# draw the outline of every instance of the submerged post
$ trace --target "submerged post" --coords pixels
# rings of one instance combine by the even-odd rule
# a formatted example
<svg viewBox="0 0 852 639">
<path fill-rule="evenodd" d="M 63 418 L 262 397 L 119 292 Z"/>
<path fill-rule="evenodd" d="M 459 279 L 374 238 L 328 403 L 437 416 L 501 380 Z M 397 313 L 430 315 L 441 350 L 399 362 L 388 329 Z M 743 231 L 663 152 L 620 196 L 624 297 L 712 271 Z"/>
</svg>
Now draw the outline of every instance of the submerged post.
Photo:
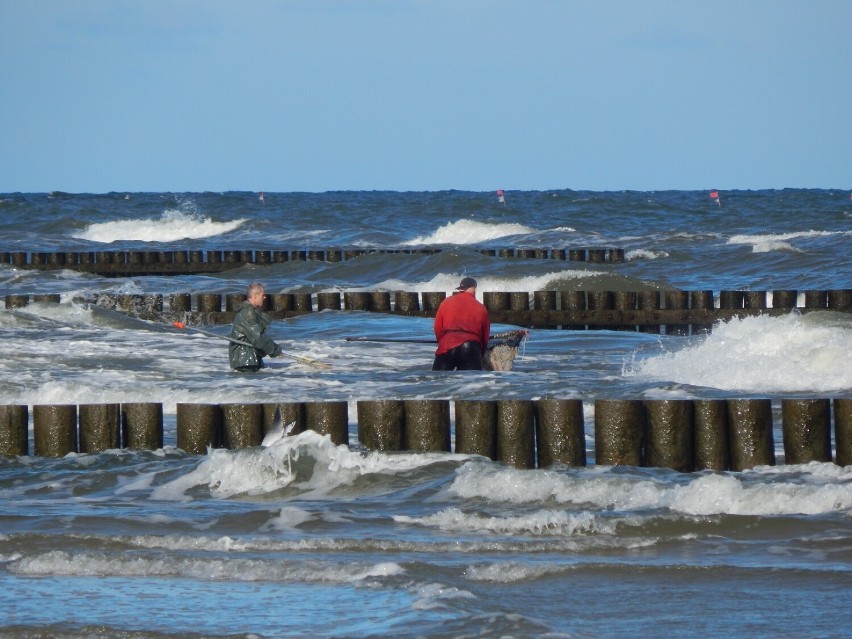
<svg viewBox="0 0 852 639">
<path fill-rule="evenodd" d="M 370 308 L 375 312 L 391 312 L 391 295 L 389 291 L 374 291 L 370 293 Z"/>
<path fill-rule="evenodd" d="M 0 457 L 28 456 L 28 407 L 24 405 L 2 405 L 0 409 Z"/>
<path fill-rule="evenodd" d="M 694 456 L 694 411 L 692 402 L 688 400 L 647 400 L 645 404 L 647 413 L 647 437 L 645 449 L 645 464 L 650 467 L 667 468 L 682 472 L 691 472 L 695 469 Z"/>
<path fill-rule="evenodd" d="M 222 420 L 222 443 L 225 448 L 236 449 L 259 446 L 263 438 L 263 405 L 257 403 L 221 404 Z"/>
<path fill-rule="evenodd" d="M 445 400 L 413 399 L 415 400 L 404 400 L 404 415 L 403 444 L 405 449 L 422 452 L 450 452 L 450 431 L 449 402 Z"/>
<path fill-rule="evenodd" d="M 497 460 L 505 463 L 516 468 L 527 469 L 535 468 L 535 420 L 534 405 L 531 400 L 497 400 Z"/>
<path fill-rule="evenodd" d="M 812 461 L 825 462 L 832 462 L 831 447 L 831 404 L 829 399 L 782 399 L 782 431 L 786 464 L 804 464 Z"/>
<path fill-rule="evenodd" d="M 419 312 L 420 308 L 419 296 L 416 292 L 396 291 L 394 295 L 395 312 L 403 314 L 417 312 Z"/>
<path fill-rule="evenodd" d="M 120 442 L 120 404 L 83 404 L 78 407 L 79 419 L 79 448 L 81 453 L 95 453 L 119 448 Z"/>
<path fill-rule="evenodd" d="M 536 435 L 538 446 L 538 466 L 542 468 L 558 464 L 576 467 L 586 466 L 585 434 L 582 401 L 578 399 L 563 399 L 547 398 L 536 401 L 537 424 Z"/>
<path fill-rule="evenodd" d="M 317 293 L 317 311 L 328 310 L 341 310 L 341 293 L 336 291 L 332 292 L 321 292 Z"/>
<path fill-rule="evenodd" d="M 680 290 L 665 291 L 663 299 L 667 310 L 684 310 L 688 308 L 689 304 L 689 292 Z M 668 324 L 665 331 L 669 335 L 689 335 L 689 324 Z"/>
<path fill-rule="evenodd" d="M 638 295 L 637 306 L 639 311 L 644 311 L 643 317 L 654 318 L 653 311 L 657 311 L 661 309 L 661 291 L 647 290 L 645 291 L 640 291 Z M 643 324 L 639 326 L 639 332 L 656 334 L 662 332 L 662 326 L 657 322 L 652 324 Z"/>
<path fill-rule="evenodd" d="M 732 399 L 728 402 L 729 433 L 731 464 L 731 470 L 740 471 L 763 465 L 775 465 L 772 413 L 770 399 Z"/>
<path fill-rule="evenodd" d="M 852 465 L 852 398 L 835 398 L 833 402 L 834 414 L 836 457 L 836 464 L 842 467 Z"/>
<path fill-rule="evenodd" d="M 78 453 L 77 442 L 77 405 L 34 405 L 33 410 L 33 426 L 35 455 L 45 457 L 62 457 L 70 453 Z"/>
<path fill-rule="evenodd" d="M 370 298 L 370 293 L 366 292 L 352 292 L 346 291 L 343 295 L 344 308 L 347 310 L 356 311 L 368 311 L 371 309 Z"/>
<path fill-rule="evenodd" d="M 197 309 L 199 312 L 208 313 L 217 313 L 222 311 L 222 295 L 215 293 L 199 293 L 196 297 Z"/>
<path fill-rule="evenodd" d="M 328 435 L 335 445 L 348 445 L 349 441 L 348 426 L 348 404 L 344 401 L 313 401 L 304 403 L 305 411 L 305 427 L 322 435 Z"/>
<path fill-rule="evenodd" d="M 208 447 L 218 446 L 221 438 L 221 431 L 222 415 L 220 406 L 213 404 L 199 404 L 177 403 L 176 411 L 177 447 L 191 454 L 205 454 Z"/>
<path fill-rule="evenodd" d="M 421 292 L 421 306 L 422 310 L 428 313 L 436 312 L 441 303 L 446 299 L 446 293 L 442 292 Z"/>
<path fill-rule="evenodd" d="M 403 449 L 403 431 L 405 420 L 404 404 L 402 400 L 364 400 L 357 402 L 358 438 L 360 443 L 369 450 L 386 451 L 398 451 Z"/>
<path fill-rule="evenodd" d="M 696 470 L 712 470 L 723 471 L 728 470 L 730 466 L 728 414 L 727 400 L 722 399 L 693 399 L 694 413 L 695 465 Z"/>
<path fill-rule="evenodd" d="M 641 400 L 609 399 L 600 399 L 595 401 L 595 462 L 600 465 L 619 465 L 642 466 L 643 457 L 642 450 L 646 417 L 644 405 Z"/>
<path fill-rule="evenodd" d="M 485 456 L 493 460 L 497 459 L 497 406 L 496 401 L 486 400 L 455 400 L 455 452 L 459 454 L 472 454 Z"/>
<path fill-rule="evenodd" d="M 124 448 L 140 450 L 157 450 L 163 447 L 163 409 L 161 403 L 147 402 L 145 403 L 126 403 L 121 405 L 122 437 Z"/>
</svg>

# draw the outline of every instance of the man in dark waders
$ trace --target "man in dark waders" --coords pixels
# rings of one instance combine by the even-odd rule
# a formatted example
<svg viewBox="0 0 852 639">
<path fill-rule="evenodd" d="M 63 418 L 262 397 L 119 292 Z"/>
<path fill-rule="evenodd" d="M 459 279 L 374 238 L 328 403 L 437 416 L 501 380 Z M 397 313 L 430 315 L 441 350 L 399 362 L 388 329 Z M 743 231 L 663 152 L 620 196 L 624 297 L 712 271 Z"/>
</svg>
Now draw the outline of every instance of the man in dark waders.
<svg viewBox="0 0 852 639">
<path fill-rule="evenodd" d="M 258 283 L 251 283 L 247 291 L 247 299 L 238 308 L 234 319 L 232 331 L 229 337 L 246 344 L 229 343 L 229 362 L 231 367 L 240 372 L 254 372 L 263 367 L 263 356 L 278 357 L 283 353 L 281 347 L 265 333 L 271 322 L 270 318 L 261 310 L 263 306 L 265 297 L 264 287 Z"/>
<path fill-rule="evenodd" d="M 487 348 L 490 334 L 490 321 L 487 309 L 476 298 L 477 281 L 471 277 L 464 277 L 453 295 L 442 302 L 438 309 L 434 322 L 434 330 L 438 343 L 432 370 L 437 371 L 468 370 L 483 370 L 483 358 Z"/>
</svg>

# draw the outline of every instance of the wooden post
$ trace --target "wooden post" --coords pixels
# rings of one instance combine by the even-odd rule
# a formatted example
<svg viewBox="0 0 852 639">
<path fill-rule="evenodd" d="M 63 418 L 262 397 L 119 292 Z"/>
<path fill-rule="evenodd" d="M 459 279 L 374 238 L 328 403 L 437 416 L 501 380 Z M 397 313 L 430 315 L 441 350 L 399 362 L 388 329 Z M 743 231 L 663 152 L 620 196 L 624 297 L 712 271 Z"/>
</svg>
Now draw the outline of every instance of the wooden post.
<svg viewBox="0 0 852 639">
<path fill-rule="evenodd" d="M 358 440 L 367 450 L 390 451 L 396 451 L 403 450 L 403 433 L 405 421 L 405 412 L 403 400 L 364 400 L 357 402 Z"/>
<path fill-rule="evenodd" d="M 28 456 L 28 407 L 24 405 L 1 405 L 0 410 L 0 457 Z"/>
<path fill-rule="evenodd" d="M 595 460 L 598 465 L 619 465 L 642 466 L 643 458 L 642 452 L 646 417 L 644 405 L 641 400 L 611 399 L 597 399 L 595 403 Z"/>
<path fill-rule="evenodd" d="M 447 452 L 451 451 L 450 434 L 449 401 L 445 400 L 413 399 L 404 401 L 404 415 L 403 444 L 405 449 L 423 452 Z"/>
<path fill-rule="evenodd" d="M 535 402 L 536 410 L 536 435 L 539 467 L 547 467 L 557 464 L 575 467 L 582 467 L 586 465 L 586 455 L 584 422 L 582 401 L 578 399 L 565 399 L 545 398 Z"/>
<path fill-rule="evenodd" d="M 775 465 L 771 403 L 769 399 L 730 399 L 728 402 L 729 438 L 731 449 L 731 470 L 740 471 L 762 465 Z"/>
<path fill-rule="evenodd" d="M 535 468 L 535 426 L 534 405 L 531 400 L 497 400 L 497 460 L 505 463 L 516 468 L 530 469 Z"/>
</svg>

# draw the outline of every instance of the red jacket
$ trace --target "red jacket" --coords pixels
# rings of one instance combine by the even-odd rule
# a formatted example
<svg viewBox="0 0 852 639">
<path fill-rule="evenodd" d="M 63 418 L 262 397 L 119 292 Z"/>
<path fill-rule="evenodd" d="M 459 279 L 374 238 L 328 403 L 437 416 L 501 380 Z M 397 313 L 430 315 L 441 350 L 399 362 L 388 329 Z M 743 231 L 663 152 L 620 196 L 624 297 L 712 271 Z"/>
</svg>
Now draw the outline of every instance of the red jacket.
<svg viewBox="0 0 852 639">
<path fill-rule="evenodd" d="M 434 323 L 434 332 L 439 344 L 435 355 L 439 355 L 468 341 L 479 341 L 483 355 L 487 347 L 490 334 L 490 322 L 487 309 L 470 292 L 459 292 L 445 299 L 438 308 Z"/>
</svg>

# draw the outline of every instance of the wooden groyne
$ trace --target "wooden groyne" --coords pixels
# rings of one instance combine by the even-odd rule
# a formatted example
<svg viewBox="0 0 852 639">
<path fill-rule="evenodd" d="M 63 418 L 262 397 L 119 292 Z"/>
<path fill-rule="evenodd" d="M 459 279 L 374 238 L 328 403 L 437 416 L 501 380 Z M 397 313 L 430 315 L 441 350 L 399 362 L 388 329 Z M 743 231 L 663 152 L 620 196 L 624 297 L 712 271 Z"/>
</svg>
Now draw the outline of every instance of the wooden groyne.
<svg viewBox="0 0 852 639">
<path fill-rule="evenodd" d="M 582 399 L 544 399 L 472 400 L 410 399 L 362 400 L 355 402 L 357 438 L 363 449 L 381 451 L 451 452 L 481 455 L 516 468 L 581 467 L 588 463 Z M 681 400 L 600 399 L 594 400 L 594 452 L 596 464 L 667 468 L 682 472 L 706 470 L 739 471 L 775 463 L 773 399 L 734 398 Z M 279 410 L 284 424 L 292 424 L 291 435 L 309 429 L 329 437 L 336 445 L 349 445 L 350 419 L 348 400 L 249 404 L 177 404 L 176 425 L 177 447 L 191 454 L 204 454 L 210 448 L 237 449 L 261 445 Z M 156 403 L 36 405 L 31 408 L 35 456 L 61 457 L 71 453 L 95 453 L 118 448 L 154 450 L 163 446 L 163 405 Z M 840 466 L 852 465 L 852 398 L 816 399 L 781 398 L 774 405 L 780 409 L 785 463 L 833 462 Z M 29 406 L 0 406 L 0 457 L 28 456 Z"/>
<path fill-rule="evenodd" d="M 785 315 L 791 312 L 830 311 L 852 313 L 852 289 L 835 290 L 713 291 L 585 291 L 483 292 L 482 297 L 492 322 L 537 329 L 609 329 L 685 335 L 706 332 L 717 322 L 758 315 Z M 328 310 L 339 311 L 361 311 L 433 318 L 447 292 L 372 291 L 364 292 L 280 293 L 267 295 L 264 310 L 275 320 Z M 76 297 L 74 301 L 94 305 L 144 319 L 160 322 L 182 322 L 199 325 L 232 323 L 235 310 L 246 298 L 244 293 L 178 293 L 169 295 L 134 295 L 94 294 Z M 7 295 L 4 302 L 7 309 L 20 308 L 35 302 L 60 302 L 60 296 L 55 294 L 38 295 Z M 801 296 L 803 305 L 796 303 Z"/>
<path fill-rule="evenodd" d="M 359 258 L 373 254 L 393 254 L 428 255 L 442 252 L 442 248 L 332 248 L 328 249 L 268 250 L 240 250 L 94 251 L 16 252 L 0 251 L 0 263 L 23 269 L 50 270 L 68 269 L 110 277 L 154 275 L 179 275 L 217 273 L 249 265 L 262 266 L 292 262 L 317 261 L 335 263 Z M 626 261 L 624 249 L 595 247 L 591 248 L 494 248 L 472 249 L 484 255 L 507 258 L 585 261 L 592 263 L 618 263 Z"/>
</svg>

